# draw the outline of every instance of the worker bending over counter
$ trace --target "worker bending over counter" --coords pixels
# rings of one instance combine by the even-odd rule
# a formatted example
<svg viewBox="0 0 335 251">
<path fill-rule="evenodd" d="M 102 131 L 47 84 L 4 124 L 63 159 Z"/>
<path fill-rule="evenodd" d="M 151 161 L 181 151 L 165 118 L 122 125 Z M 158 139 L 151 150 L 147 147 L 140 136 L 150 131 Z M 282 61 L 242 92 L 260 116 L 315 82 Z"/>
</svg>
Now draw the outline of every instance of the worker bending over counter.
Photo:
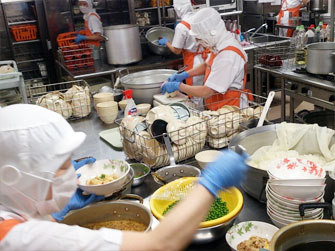
<svg viewBox="0 0 335 251">
<path fill-rule="evenodd" d="M 205 98 L 204 102 L 207 108 L 211 110 L 217 110 L 224 105 L 234 105 L 242 108 L 247 106 L 247 101 L 252 99 L 252 96 L 247 94 L 251 92 L 245 89 L 247 71 L 246 67 L 247 63 L 247 56 L 243 49 L 231 33 L 227 31 L 224 22 L 221 18 L 220 14 L 213 8 L 204 8 L 195 14 L 192 19 L 190 34 L 205 48 L 211 51 L 210 57 L 203 63 L 192 69 L 178 74 L 174 74 L 169 78 L 167 83 L 163 84 L 161 88 L 162 93 L 166 92 L 170 93 L 178 90 L 185 93 L 190 96 L 201 97 Z M 191 77 L 204 75 L 204 82 L 202 86 L 191 86 L 181 83 Z"/>
</svg>

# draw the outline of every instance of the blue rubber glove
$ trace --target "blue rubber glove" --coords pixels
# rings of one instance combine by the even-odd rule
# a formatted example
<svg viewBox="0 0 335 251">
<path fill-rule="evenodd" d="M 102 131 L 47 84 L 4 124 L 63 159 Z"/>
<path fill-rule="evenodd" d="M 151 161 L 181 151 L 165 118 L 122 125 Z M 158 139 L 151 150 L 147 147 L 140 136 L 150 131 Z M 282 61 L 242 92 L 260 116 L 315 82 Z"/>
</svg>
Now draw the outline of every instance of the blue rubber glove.
<svg viewBox="0 0 335 251">
<path fill-rule="evenodd" d="M 89 158 L 87 158 L 82 160 L 78 162 L 74 161 L 71 161 L 73 166 L 74 166 L 74 169 L 77 170 L 81 167 L 87 164 L 90 164 L 95 162 L 96 160 L 95 158 L 91 157 Z"/>
<path fill-rule="evenodd" d="M 245 174 L 248 168 L 245 161 L 249 156 L 247 153 L 243 153 L 243 155 L 240 155 L 235 152 L 231 150 L 227 150 L 222 152 L 222 154 L 216 161 L 209 164 L 202 170 L 201 177 L 199 183 L 204 186 L 207 190 L 215 196 L 217 195 L 217 192 L 223 189 L 232 187 L 239 184 L 245 176 Z"/>
<path fill-rule="evenodd" d="M 158 44 L 163 46 L 167 46 L 166 45 L 168 41 L 168 39 L 164 37 L 162 37 L 162 38 L 158 40 Z"/>
<path fill-rule="evenodd" d="M 75 39 L 75 43 L 77 44 L 81 42 L 86 40 L 87 39 L 85 35 L 77 34 Z"/>
<path fill-rule="evenodd" d="M 94 194 L 88 195 L 82 195 L 83 191 L 82 190 L 78 188 L 75 193 L 71 198 L 68 203 L 61 211 L 51 214 L 53 218 L 57 220 L 58 221 L 62 221 L 66 215 L 69 211 L 82 208 L 94 202 L 97 202 L 105 198 L 103 197 L 105 196 L 98 196 Z"/>
<path fill-rule="evenodd" d="M 181 83 L 179 82 L 165 82 L 167 83 L 163 83 L 160 90 L 162 94 L 165 94 L 165 92 L 171 93 L 175 91 L 179 90 L 179 87 Z"/>
<path fill-rule="evenodd" d="M 169 82 L 181 82 L 189 77 L 189 74 L 185 71 L 181 73 L 178 73 L 171 75 L 168 79 Z"/>
</svg>

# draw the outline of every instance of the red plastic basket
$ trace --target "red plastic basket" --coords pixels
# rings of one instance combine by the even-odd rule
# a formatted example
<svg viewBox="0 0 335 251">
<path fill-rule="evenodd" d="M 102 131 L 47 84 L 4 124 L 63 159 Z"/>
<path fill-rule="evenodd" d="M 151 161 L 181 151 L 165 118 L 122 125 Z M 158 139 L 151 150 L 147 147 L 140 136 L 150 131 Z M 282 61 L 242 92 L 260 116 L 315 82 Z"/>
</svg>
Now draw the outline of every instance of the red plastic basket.
<svg viewBox="0 0 335 251">
<path fill-rule="evenodd" d="M 25 25 L 19 25 L 10 27 L 12 35 L 13 35 L 15 41 L 20 42 L 18 41 L 22 41 L 33 40 L 37 38 L 37 26 L 32 24 L 27 24 Z"/>
<path fill-rule="evenodd" d="M 78 32 L 71 32 L 63 33 L 59 34 L 57 38 L 57 42 L 59 47 L 70 46 L 74 46 L 76 45 L 75 40 L 77 34 L 80 34 L 85 35 L 85 31 L 80 31 Z M 79 44 L 84 45 L 87 43 L 84 41 Z"/>
</svg>

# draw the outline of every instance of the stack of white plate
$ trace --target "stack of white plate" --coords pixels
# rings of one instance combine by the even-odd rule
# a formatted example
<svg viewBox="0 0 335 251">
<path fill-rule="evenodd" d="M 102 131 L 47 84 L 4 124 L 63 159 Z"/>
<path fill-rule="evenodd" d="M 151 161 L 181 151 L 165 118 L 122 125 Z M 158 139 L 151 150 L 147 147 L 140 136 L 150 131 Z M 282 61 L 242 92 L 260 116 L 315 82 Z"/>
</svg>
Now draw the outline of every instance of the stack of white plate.
<svg viewBox="0 0 335 251">
<path fill-rule="evenodd" d="M 297 158 L 283 158 L 285 159 L 276 160 L 271 163 L 268 169 L 269 179 L 266 189 L 267 205 L 267 213 L 275 225 L 279 227 L 282 227 L 288 224 L 302 220 L 299 211 L 299 205 L 303 203 L 314 203 L 323 202 L 324 190 L 326 185 L 325 182 L 326 171 L 314 163 L 310 161 Z M 319 208 L 315 209 L 306 209 L 304 219 L 321 219 L 323 216 L 323 209 Z"/>
</svg>

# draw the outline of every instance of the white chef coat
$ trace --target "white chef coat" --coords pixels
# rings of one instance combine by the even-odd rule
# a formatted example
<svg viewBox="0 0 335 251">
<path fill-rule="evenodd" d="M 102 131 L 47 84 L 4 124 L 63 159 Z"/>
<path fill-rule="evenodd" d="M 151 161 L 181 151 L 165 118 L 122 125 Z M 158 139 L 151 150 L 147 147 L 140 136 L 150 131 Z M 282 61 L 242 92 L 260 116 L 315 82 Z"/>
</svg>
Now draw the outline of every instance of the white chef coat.
<svg viewBox="0 0 335 251">
<path fill-rule="evenodd" d="M 91 32 L 93 34 L 98 32 L 99 34 L 100 32 L 102 36 L 103 34 L 103 28 L 102 23 L 96 15 L 88 15 L 87 19 L 88 18 L 87 22 L 88 20 L 88 25 L 89 29 Z"/>
<path fill-rule="evenodd" d="M 282 3 L 281 9 L 285 11 L 285 10 L 289 9 L 294 8 L 302 4 L 302 1 L 300 0 L 283 0 Z"/>
<path fill-rule="evenodd" d="M 92 230 L 77 226 L 71 226 L 55 222 L 43 220 L 31 219 L 15 226 L 11 229 L 0 243 L 0 250 L 4 250 L 8 251 L 13 250 L 64 250 L 119 250 L 122 239 L 122 231 L 104 228 L 97 230 Z M 11 219 L 17 219 L 22 221 L 25 219 L 1 206 L 0 205 L 0 217 L 6 220 Z"/>
<path fill-rule="evenodd" d="M 187 50 L 191 52 L 196 52 L 198 48 L 199 44 L 200 43 L 197 43 L 194 37 L 189 34 L 189 29 L 183 24 L 179 23 L 176 27 L 174 37 L 172 42 L 172 46 L 178 49 L 183 49 Z M 203 84 L 204 76 L 194 76 L 193 79 L 193 86 L 202 86 Z M 196 55 L 194 59 L 193 68 L 203 63 L 204 63 L 204 61 L 201 54 L 197 55 Z M 190 24 L 192 19 L 192 16 L 188 16 L 182 20 Z M 201 46 L 200 51 L 203 51 L 203 48 Z"/>
<path fill-rule="evenodd" d="M 232 51 L 223 51 L 217 55 L 214 60 L 211 69 L 211 71 L 205 83 L 206 86 L 220 93 L 223 93 L 232 88 L 239 89 L 243 89 L 244 67 L 245 63 L 243 59 L 236 52 Z M 241 50 L 244 55 L 247 61 L 247 56 L 243 49 L 240 45 L 235 38 L 231 37 L 231 38 L 222 42 L 221 41 L 217 47 L 218 52 L 228 46 L 233 46 Z"/>
<path fill-rule="evenodd" d="M 301 5 L 303 1 L 299 0 L 282 0 L 281 10 L 283 10 L 284 11 L 283 16 L 280 21 L 281 24 L 286 26 L 290 26 L 289 25 L 290 12 L 286 10 L 290 9 L 295 8 Z M 279 36 L 287 36 L 287 30 L 289 29 L 280 28 L 279 31 Z M 277 22 L 278 20 L 278 15 L 277 17 Z"/>
</svg>

